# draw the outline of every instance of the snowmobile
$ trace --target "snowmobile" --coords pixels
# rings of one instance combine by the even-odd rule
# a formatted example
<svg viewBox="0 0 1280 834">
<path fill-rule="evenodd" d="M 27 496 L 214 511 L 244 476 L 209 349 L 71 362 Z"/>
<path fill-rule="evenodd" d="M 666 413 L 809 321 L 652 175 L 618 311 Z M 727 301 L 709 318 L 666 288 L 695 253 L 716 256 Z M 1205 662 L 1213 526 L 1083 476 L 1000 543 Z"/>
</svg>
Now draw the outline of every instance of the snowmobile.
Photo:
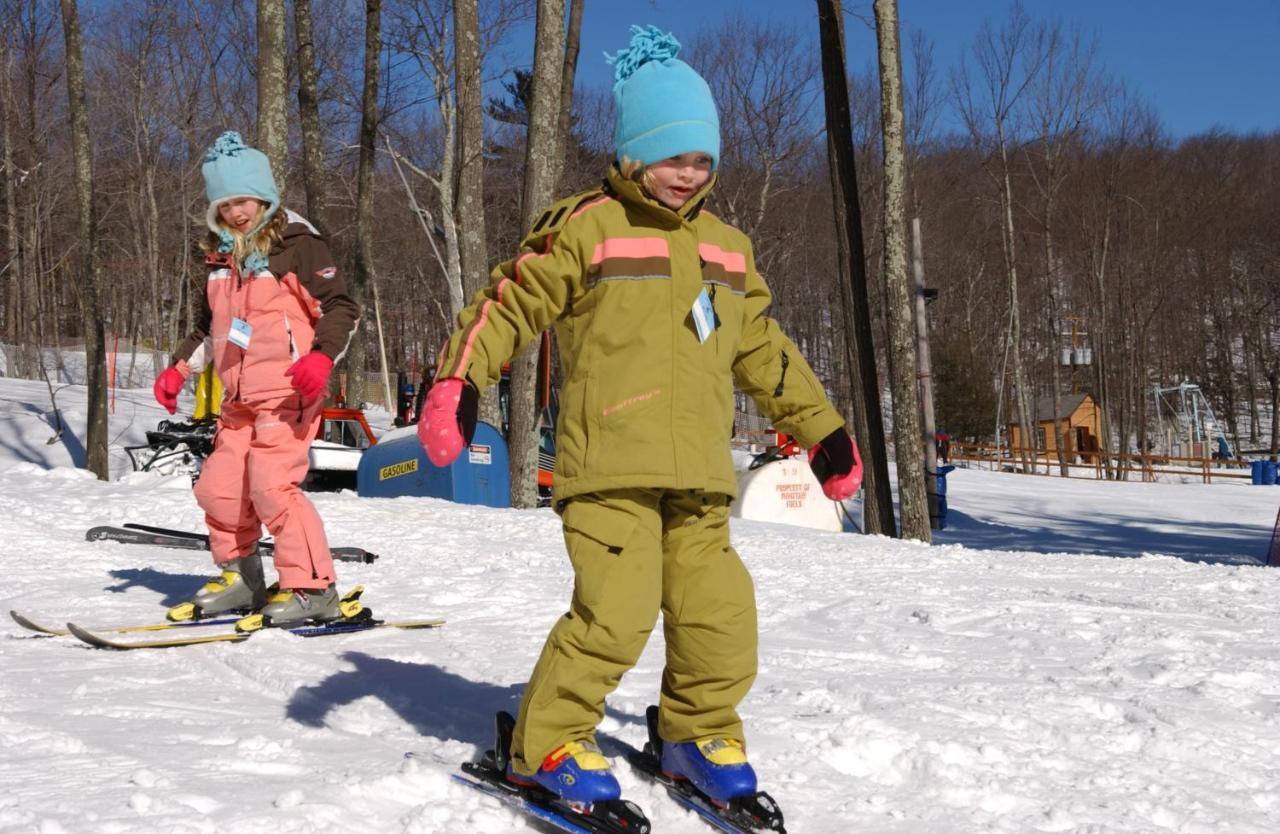
<svg viewBox="0 0 1280 834">
<path fill-rule="evenodd" d="M 309 450 L 309 471 L 301 486 L 308 491 L 333 491 L 356 488 L 356 474 L 362 452 L 376 443 L 376 438 L 361 409 L 332 407 L 323 409 L 321 423 Z M 155 471 L 164 474 L 189 473 L 193 483 L 198 479 L 203 461 L 212 453 L 217 420 L 215 416 L 209 415 L 186 422 L 177 420 L 161 420 L 156 429 L 146 432 L 147 443 L 125 448 L 135 471 Z"/>
</svg>

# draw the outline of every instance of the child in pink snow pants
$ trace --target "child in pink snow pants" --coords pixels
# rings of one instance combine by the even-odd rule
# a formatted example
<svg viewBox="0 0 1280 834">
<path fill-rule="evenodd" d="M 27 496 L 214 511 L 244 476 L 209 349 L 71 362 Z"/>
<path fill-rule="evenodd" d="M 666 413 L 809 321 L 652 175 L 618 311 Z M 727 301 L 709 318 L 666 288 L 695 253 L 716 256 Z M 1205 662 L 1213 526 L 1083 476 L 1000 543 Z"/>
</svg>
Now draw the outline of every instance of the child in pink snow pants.
<svg viewBox="0 0 1280 834">
<path fill-rule="evenodd" d="M 308 448 L 318 428 L 333 363 L 343 356 L 360 314 L 316 229 L 301 216 L 283 209 L 267 157 L 245 145 L 237 133 L 227 132 L 210 148 L 202 168 L 209 202 L 207 221 L 210 232 L 202 243 L 210 273 L 195 326 L 155 382 L 155 398 L 173 414 L 177 395 L 188 378 L 211 363 L 225 387 L 213 452 L 205 462 L 194 491 L 205 514 L 211 552 L 221 575 L 205 584 L 190 601 L 170 610 L 170 619 L 184 619 L 222 613 L 260 611 L 272 626 L 339 617 L 334 568 L 321 518 L 298 486 L 308 471 Z M 274 553 L 280 591 L 268 598 L 257 542 L 264 524 L 275 540 Z"/>
</svg>

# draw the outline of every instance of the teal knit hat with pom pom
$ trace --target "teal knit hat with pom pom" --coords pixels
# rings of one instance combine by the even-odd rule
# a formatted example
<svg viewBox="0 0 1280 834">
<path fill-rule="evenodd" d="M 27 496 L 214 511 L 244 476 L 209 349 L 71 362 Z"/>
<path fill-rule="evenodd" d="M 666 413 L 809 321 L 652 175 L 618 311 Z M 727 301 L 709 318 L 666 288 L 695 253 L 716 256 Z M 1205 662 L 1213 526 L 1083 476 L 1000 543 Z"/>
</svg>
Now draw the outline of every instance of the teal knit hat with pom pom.
<svg viewBox="0 0 1280 834">
<path fill-rule="evenodd" d="M 224 245 L 219 250 L 230 251 L 230 237 L 218 222 L 218 206 L 228 200 L 250 196 L 268 204 L 260 224 L 250 234 L 254 233 L 273 216 L 280 204 L 280 197 L 268 158 L 260 151 L 246 145 L 238 132 L 228 131 L 222 134 L 207 151 L 202 167 L 209 204 L 206 217 L 209 228 L 221 237 Z"/>
<path fill-rule="evenodd" d="M 687 64 L 675 58 L 681 46 L 674 36 L 651 25 L 646 27 L 633 26 L 630 46 L 611 56 L 606 54 L 606 60 L 615 66 L 614 96 L 618 114 L 615 136 L 616 159 L 626 158 L 649 164 L 686 153 L 700 151 L 710 155 L 713 169 L 719 164 L 720 132 L 716 106 L 709 87 L 703 78 Z"/>
</svg>

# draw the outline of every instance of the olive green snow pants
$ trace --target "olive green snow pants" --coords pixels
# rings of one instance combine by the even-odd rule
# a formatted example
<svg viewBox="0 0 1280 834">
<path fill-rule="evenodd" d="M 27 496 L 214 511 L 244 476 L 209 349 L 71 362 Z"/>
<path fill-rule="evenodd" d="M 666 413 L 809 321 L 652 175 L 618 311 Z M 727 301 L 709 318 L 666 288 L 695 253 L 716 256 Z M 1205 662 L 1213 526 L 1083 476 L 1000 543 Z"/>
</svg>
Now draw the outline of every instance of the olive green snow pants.
<svg viewBox="0 0 1280 834">
<path fill-rule="evenodd" d="M 735 708 L 750 689 L 757 671 L 757 624 L 752 580 L 729 541 L 729 496 L 715 493 L 652 489 L 627 489 L 577 496 L 569 500 L 562 511 L 564 537 L 576 578 L 570 609 L 554 625 L 524 693 L 512 745 L 514 768 L 525 775 L 536 772 L 546 755 L 565 742 L 590 739 L 604 714 L 605 698 L 640 657 L 661 610 L 666 647 L 666 664 L 662 679 L 659 732 L 667 741 L 682 742 L 715 735 L 743 740 L 742 724 Z"/>
</svg>

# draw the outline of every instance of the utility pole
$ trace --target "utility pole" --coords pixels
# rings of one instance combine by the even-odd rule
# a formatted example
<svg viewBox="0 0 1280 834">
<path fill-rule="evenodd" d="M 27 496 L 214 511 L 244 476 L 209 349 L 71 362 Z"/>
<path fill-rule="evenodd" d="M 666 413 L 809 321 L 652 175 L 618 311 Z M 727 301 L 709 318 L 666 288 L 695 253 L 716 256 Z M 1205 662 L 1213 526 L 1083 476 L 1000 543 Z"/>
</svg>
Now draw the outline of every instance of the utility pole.
<svg viewBox="0 0 1280 834">
<path fill-rule="evenodd" d="M 864 460 L 864 532 L 894 537 L 898 534 L 889 480 L 888 468 L 868 296 L 866 262 L 854 158 L 846 60 L 844 45 L 842 3 L 838 0 L 817 0 L 829 159 L 832 186 L 838 270 L 848 278 L 839 282 L 851 385 L 854 434 Z"/>
</svg>

